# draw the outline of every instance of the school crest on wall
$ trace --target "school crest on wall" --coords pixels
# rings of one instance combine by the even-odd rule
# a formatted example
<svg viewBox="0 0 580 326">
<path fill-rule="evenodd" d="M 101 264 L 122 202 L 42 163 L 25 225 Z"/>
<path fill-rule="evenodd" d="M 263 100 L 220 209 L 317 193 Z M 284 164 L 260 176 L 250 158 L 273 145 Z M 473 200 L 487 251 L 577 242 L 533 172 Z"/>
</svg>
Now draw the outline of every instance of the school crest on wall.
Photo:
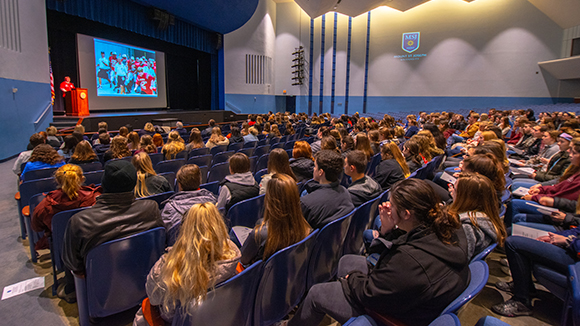
<svg viewBox="0 0 580 326">
<path fill-rule="evenodd" d="M 411 53 L 415 51 L 419 48 L 420 42 L 420 32 L 414 32 L 410 33 L 403 33 L 402 36 L 402 49 L 407 52 Z"/>
</svg>

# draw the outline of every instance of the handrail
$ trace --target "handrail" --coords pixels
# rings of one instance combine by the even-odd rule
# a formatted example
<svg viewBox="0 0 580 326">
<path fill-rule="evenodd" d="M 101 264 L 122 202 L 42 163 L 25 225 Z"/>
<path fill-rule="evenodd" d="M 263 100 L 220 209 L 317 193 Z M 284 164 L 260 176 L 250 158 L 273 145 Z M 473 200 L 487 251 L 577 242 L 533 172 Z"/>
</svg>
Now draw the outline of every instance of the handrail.
<svg viewBox="0 0 580 326">
<path fill-rule="evenodd" d="M 34 123 L 34 127 L 36 128 L 39 123 L 44 119 L 49 109 L 52 108 L 52 104 L 49 102 L 47 106 L 40 115 Z"/>
</svg>

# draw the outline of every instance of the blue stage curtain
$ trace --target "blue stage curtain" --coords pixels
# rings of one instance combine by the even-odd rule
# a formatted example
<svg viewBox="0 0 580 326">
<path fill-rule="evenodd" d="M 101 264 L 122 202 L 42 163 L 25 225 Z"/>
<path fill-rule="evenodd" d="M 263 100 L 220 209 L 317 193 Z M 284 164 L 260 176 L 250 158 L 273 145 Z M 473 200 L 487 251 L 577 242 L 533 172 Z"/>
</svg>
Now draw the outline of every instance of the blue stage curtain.
<svg viewBox="0 0 580 326">
<path fill-rule="evenodd" d="M 47 9 L 53 10 L 80 17 L 151 37 L 172 43 L 184 46 L 208 53 L 216 54 L 216 33 L 201 28 L 192 24 L 179 19 L 175 16 L 175 25 L 169 26 L 164 30 L 159 30 L 148 17 L 148 7 L 126 0 L 46 0 Z"/>
</svg>

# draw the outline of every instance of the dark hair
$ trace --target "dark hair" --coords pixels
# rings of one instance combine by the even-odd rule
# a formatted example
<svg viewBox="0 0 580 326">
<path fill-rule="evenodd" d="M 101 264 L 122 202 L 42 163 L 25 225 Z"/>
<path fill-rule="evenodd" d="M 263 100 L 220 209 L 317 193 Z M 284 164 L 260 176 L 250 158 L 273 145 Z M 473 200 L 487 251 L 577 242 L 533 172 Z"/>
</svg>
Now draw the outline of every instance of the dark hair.
<svg viewBox="0 0 580 326">
<path fill-rule="evenodd" d="M 342 156 L 335 151 L 329 150 L 321 150 L 316 154 L 315 161 L 319 169 L 324 171 L 326 180 L 332 182 L 338 181 L 338 179 L 343 169 L 343 164 L 344 164 Z"/>
<path fill-rule="evenodd" d="M 34 133 L 29 139 L 29 141 L 33 148 L 41 144 L 44 144 L 45 142 L 45 137 L 41 136 L 43 135 L 39 133 Z"/>
<path fill-rule="evenodd" d="M 357 173 L 364 173 L 366 169 L 368 161 L 366 155 L 363 151 L 359 150 L 355 150 L 348 152 L 346 155 L 346 159 L 348 163 L 348 165 L 352 165 L 355 166 Z"/>
<path fill-rule="evenodd" d="M 250 161 L 248 157 L 244 154 L 242 153 L 236 153 L 229 158 L 230 168 L 232 173 L 245 173 L 250 171 Z"/>
<path fill-rule="evenodd" d="M 59 162 L 63 160 L 63 159 L 51 145 L 45 144 L 40 144 L 34 148 L 29 160 L 30 162 L 34 162 L 38 161 L 52 165 L 54 165 Z"/>
<path fill-rule="evenodd" d="M 84 140 L 83 134 L 77 131 L 75 131 L 72 133 L 72 137 L 73 136 L 77 138 L 79 142 L 83 140 Z"/>
<path fill-rule="evenodd" d="M 423 129 L 426 130 L 430 131 L 434 138 L 436 143 L 437 147 L 443 150 L 447 149 L 446 148 L 446 142 L 445 138 L 438 127 L 435 124 L 431 123 L 426 123 L 423 125 Z"/>
<path fill-rule="evenodd" d="M 343 151 L 354 150 L 354 141 L 351 137 L 347 135 L 347 136 L 342 138 L 341 141 L 341 145 L 344 144 L 346 145 L 346 147 Z"/>
<path fill-rule="evenodd" d="M 326 136 L 322 138 L 321 143 L 321 149 L 324 150 L 337 150 L 337 145 L 336 140 L 334 137 L 330 136 Z"/>
<path fill-rule="evenodd" d="M 110 144 L 110 135 L 107 133 L 101 133 L 103 134 L 99 134 L 98 139 L 100 144 L 105 145 Z"/>
<path fill-rule="evenodd" d="M 231 136 L 236 137 L 242 136 L 241 135 L 240 128 L 236 126 L 232 127 L 231 128 Z"/>
<path fill-rule="evenodd" d="M 280 173 L 288 175 L 296 181 L 297 179 L 295 175 L 290 167 L 289 162 L 289 158 L 287 153 L 284 149 L 280 148 L 276 148 L 270 152 L 270 154 L 268 158 L 268 162 L 267 166 L 268 170 L 268 173 Z"/>
<path fill-rule="evenodd" d="M 478 173 L 485 176 L 493 182 L 496 191 L 499 195 L 504 192 L 505 186 L 505 177 L 503 173 L 503 167 L 496 157 L 490 153 L 485 154 L 478 154 L 470 156 L 464 159 L 463 168 L 464 172 Z"/>
<path fill-rule="evenodd" d="M 404 210 L 408 210 L 413 213 L 414 218 L 423 225 L 432 229 L 437 236 L 443 243 L 449 244 L 457 242 L 453 237 L 454 231 L 460 227 L 461 225 L 458 219 L 452 218 L 445 212 L 441 208 L 438 197 L 433 189 L 428 183 L 420 179 L 410 178 L 397 182 L 391 189 L 391 196 L 390 201 L 396 206 L 398 215 L 403 215 Z"/>
<path fill-rule="evenodd" d="M 201 171 L 197 165 L 193 164 L 188 164 L 181 167 L 178 172 L 176 177 L 182 191 L 193 191 L 198 189 L 201 183 Z"/>
<path fill-rule="evenodd" d="M 62 149 L 63 152 L 68 153 L 73 153 L 75 148 L 79 142 L 79 140 L 75 137 L 71 135 L 67 135 L 63 140 L 64 146 Z"/>
</svg>

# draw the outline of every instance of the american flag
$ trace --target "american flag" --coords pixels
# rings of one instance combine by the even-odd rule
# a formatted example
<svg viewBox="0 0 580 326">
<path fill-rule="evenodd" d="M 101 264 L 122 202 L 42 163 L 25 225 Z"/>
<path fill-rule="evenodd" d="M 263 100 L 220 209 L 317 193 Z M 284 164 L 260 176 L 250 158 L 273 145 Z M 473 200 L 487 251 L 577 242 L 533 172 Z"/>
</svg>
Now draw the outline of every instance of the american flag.
<svg viewBox="0 0 580 326">
<path fill-rule="evenodd" d="M 49 64 L 50 78 L 51 96 L 51 105 L 55 106 L 54 105 L 55 96 L 54 81 L 52 67 L 50 57 L 50 50 L 49 52 Z"/>
</svg>

